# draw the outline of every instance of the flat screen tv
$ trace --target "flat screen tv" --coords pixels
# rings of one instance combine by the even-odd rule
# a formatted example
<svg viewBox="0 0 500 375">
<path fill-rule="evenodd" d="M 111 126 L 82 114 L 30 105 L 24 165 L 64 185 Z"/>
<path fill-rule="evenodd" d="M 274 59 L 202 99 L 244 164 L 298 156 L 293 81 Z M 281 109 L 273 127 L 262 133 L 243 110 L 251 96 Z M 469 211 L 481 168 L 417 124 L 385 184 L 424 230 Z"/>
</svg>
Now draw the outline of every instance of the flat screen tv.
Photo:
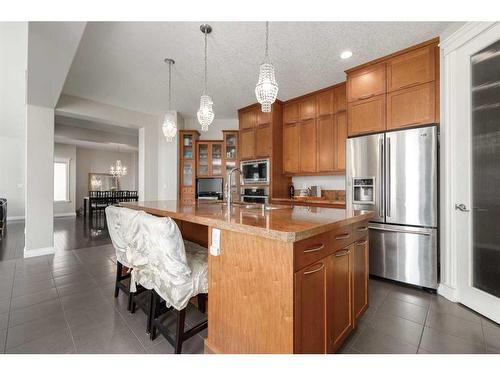
<svg viewBox="0 0 500 375">
<path fill-rule="evenodd" d="M 223 190 L 223 178 L 197 178 L 197 197 L 218 197 L 222 198 Z"/>
</svg>

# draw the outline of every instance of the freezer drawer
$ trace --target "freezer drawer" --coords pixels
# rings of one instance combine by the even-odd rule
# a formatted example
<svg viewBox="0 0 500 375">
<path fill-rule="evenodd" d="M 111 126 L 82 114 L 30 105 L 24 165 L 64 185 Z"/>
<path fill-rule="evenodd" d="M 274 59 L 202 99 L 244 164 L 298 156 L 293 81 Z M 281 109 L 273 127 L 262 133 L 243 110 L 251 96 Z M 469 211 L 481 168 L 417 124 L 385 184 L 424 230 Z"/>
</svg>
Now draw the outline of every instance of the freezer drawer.
<svg viewBox="0 0 500 375">
<path fill-rule="evenodd" d="M 437 229 L 432 229 L 370 223 L 369 228 L 370 262 L 370 274 L 398 281 L 429 288 L 436 289 L 438 284 L 437 237 Z"/>
</svg>

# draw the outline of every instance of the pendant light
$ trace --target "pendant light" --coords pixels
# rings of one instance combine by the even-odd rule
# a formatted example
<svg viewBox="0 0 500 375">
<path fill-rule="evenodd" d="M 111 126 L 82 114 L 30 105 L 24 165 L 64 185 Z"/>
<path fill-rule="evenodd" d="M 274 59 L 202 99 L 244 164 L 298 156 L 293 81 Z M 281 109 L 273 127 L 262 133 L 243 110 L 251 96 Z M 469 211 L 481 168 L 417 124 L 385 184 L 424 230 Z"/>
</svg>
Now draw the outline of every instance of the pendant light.
<svg viewBox="0 0 500 375">
<path fill-rule="evenodd" d="M 164 62 L 168 64 L 169 71 L 168 86 L 168 111 L 165 115 L 163 123 L 162 128 L 163 133 L 166 138 L 167 142 L 172 142 L 176 136 L 177 132 L 177 127 L 176 122 L 171 113 L 171 82 L 172 80 L 171 75 L 172 65 L 176 63 L 174 60 L 169 58 L 164 58 Z"/>
<path fill-rule="evenodd" d="M 202 24 L 200 28 L 204 35 L 204 88 L 202 94 L 200 98 L 200 107 L 197 113 L 198 122 L 200 123 L 201 127 L 201 131 L 205 132 L 208 131 L 208 126 L 212 123 L 214 119 L 213 102 L 211 97 L 208 93 L 207 84 L 207 36 L 212 30 L 211 26 L 207 24 Z"/>
<path fill-rule="evenodd" d="M 255 89 L 255 92 L 257 100 L 261 105 L 262 112 L 271 112 L 271 107 L 277 97 L 278 89 L 278 85 L 275 78 L 275 72 L 274 67 L 270 60 L 268 50 L 269 28 L 269 22 L 266 22 L 266 32 L 265 53 L 264 62 L 260 66 L 260 70 L 258 82 Z"/>
</svg>

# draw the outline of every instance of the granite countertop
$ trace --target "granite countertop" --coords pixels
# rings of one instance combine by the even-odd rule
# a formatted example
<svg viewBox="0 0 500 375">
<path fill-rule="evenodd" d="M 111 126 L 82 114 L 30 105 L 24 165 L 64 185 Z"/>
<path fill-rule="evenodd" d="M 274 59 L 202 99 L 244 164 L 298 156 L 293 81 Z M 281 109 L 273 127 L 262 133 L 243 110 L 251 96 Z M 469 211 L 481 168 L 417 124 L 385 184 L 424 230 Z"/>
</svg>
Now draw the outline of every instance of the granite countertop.
<svg viewBox="0 0 500 375">
<path fill-rule="evenodd" d="M 287 203 L 305 205 L 310 204 L 316 206 L 320 206 L 336 208 L 345 208 L 345 201 L 341 200 L 329 200 L 324 198 L 318 197 L 295 197 L 293 198 L 272 198 L 272 202 Z"/>
<path fill-rule="evenodd" d="M 333 229 L 337 227 L 371 219 L 374 214 L 370 211 L 356 211 L 348 212 L 346 209 L 305 206 L 269 205 L 275 209 L 267 210 L 257 209 L 234 205 L 229 213 L 226 205 L 219 202 L 202 202 L 184 203 L 180 201 L 147 201 L 143 202 L 123 202 L 120 206 L 144 211 L 157 216 L 167 216 L 172 218 L 223 229 L 246 233 L 288 242 L 295 242 Z"/>
</svg>

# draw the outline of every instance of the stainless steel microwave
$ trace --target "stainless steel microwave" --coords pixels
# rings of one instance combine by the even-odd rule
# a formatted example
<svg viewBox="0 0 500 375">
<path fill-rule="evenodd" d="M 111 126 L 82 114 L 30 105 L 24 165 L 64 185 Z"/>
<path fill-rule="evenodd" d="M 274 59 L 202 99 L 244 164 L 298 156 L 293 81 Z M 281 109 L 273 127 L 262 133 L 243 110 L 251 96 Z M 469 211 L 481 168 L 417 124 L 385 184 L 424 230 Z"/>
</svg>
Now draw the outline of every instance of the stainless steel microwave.
<svg viewBox="0 0 500 375">
<path fill-rule="evenodd" d="M 269 184 L 270 180 L 270 164 L 269 159 L 259 159 L 259 160 L 241 161 L 240 165 L 242 184 Z"/>
</svg>

